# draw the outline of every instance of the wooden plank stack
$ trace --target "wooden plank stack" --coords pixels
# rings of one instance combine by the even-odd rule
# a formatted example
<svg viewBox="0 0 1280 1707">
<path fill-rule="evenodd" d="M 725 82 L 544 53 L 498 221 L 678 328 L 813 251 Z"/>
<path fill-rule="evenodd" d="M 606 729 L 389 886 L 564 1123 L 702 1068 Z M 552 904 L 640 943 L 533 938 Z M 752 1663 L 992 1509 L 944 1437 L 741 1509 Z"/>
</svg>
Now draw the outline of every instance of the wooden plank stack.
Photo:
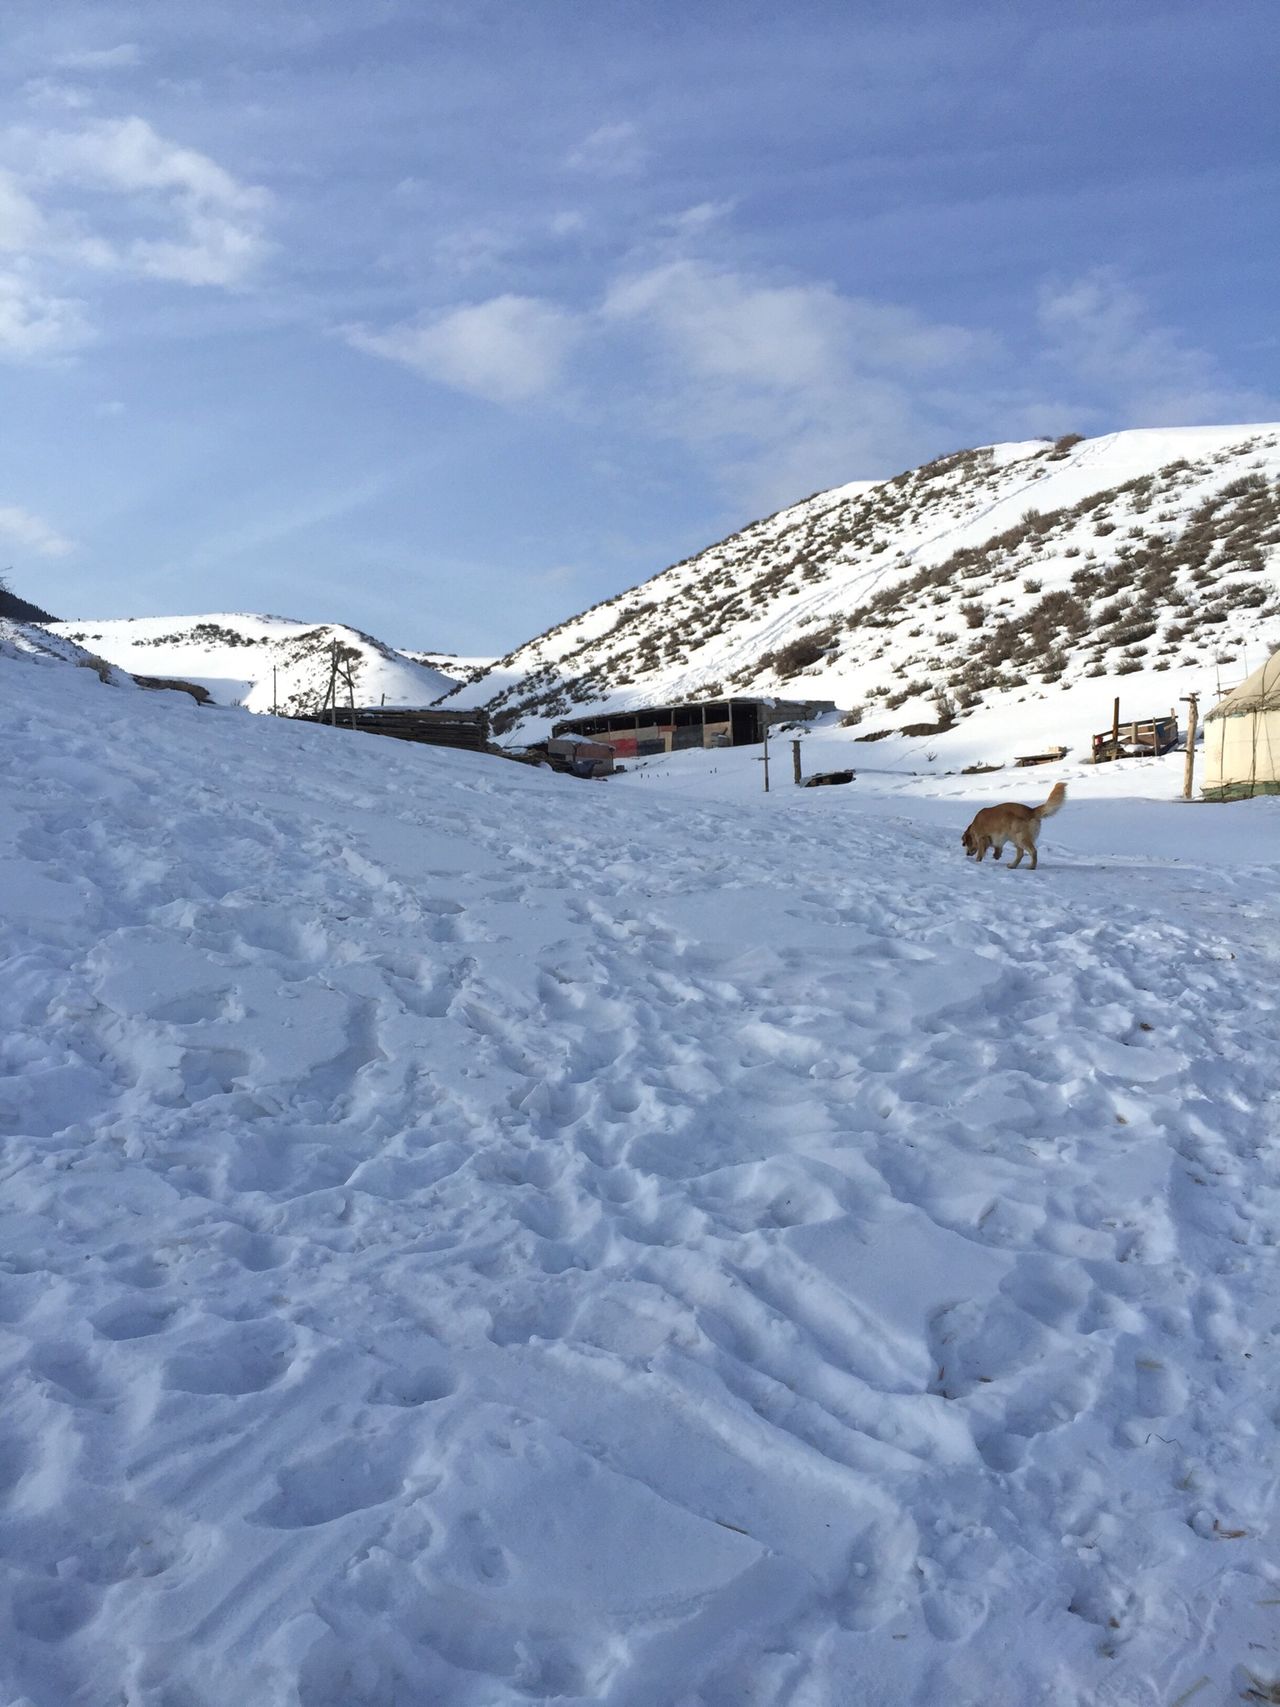
<svg viewBox="0 0 1280 1707">
<path fill-rule="evenodd" d="M 298 719 L 425 744 L 483 751 L 489 748 L 489 724 L 487 714 L 479 709 L 453 711 L 423 708 L 338 706 L 318 713 L 296 714 Z"/>
</svg>

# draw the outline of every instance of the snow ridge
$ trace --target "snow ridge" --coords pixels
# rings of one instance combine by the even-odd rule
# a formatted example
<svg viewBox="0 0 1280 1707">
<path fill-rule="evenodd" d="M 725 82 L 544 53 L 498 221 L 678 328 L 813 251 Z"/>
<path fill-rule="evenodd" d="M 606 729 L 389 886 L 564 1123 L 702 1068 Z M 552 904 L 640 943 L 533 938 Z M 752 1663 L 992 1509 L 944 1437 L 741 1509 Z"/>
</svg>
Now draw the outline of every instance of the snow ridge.
<svg viewBox="0 0 1280 1707">
<path fill-rule="evenodd" d="M 396 650 L 370 635 L 341 624 L 307 624 L 281 617 L 240 613 L 215 613 L 201 616 L 137 618 L 53 623 L 52 631 L 87 646 L 133 674 L 179 678 L 205 687 L 218 704 L 240 703 L 253 712 L 307 713 L 319 710 L 328 689 L 333 645 L 337 644 L 341 666 L 352 673 L 357 705 L 426 706 L 457 685 L 458 678 Z M 340 690 L 344 704 L 348 693 L 344 682 Z"/>
</svg>

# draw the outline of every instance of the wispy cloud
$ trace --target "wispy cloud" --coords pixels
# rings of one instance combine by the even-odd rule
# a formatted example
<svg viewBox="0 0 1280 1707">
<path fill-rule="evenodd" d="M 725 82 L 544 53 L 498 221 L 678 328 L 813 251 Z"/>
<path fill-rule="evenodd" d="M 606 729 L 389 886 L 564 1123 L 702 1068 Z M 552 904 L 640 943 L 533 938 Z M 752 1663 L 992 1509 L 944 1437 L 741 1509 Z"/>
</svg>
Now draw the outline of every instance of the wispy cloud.
<svg viewBox="0 0 1280 1707">
<path fill-rule="evenodd" d="M 828 283 L 776 282 L 696 260 L 677 260 L 626 277 L 608 290 L 601 313 L 605 322 L 632 328 L 648 341 L 646 404 L 651 429 L 699 448 L 742 495 L 766 501 L 904 458 L 931 421 L 930 386 L 974 363 L 994 341 L 963 327 L 931 322 L 901 307 L 846 295 Z"/>
<path fill-rule="evenodd" d="M 141 274 L 191 285 L 232 286 L 242 282 L 264 254 L 267 246 L 262 227 L 270 199 L 263 188 L 242 183 L 209 156 L 160 136 L 142 117 L 93 122 L 76 131 L 49 133 L 35 147 L 36 168 L 43 180 L 111 191 L 133 203 L 159 205 L 178 228 L 178 235 L 156 238 L 138 236 L 102 249 L 112 262 Z"/>
<path fill-rule="evenodd" d="M 135 67 L 142 63 L 142 51 L 137 43 L 127 42 L 108 47 L 67 52 L 56 57 L 53 63 L 60 69 L 83 71 L 98 71 Z"/>
<path fill-rule="evenodd" d="M 663 223 L 673 232 L 682 237 L 697 237 L 732 216 L 736 203 L 733 199 L 715 202 L 708 201 L 694 205 L 668 217 Z"/>
<path fill-rule="evenodd" d="M 601 178 L 616 178 L 636 175 L 642 170 L 648 157 L 648 152 L 634 123 L 623 121 L 601 125 L 570 150 L 566 158 L 566 165 L 575 171 Z"/>
<path fill-rule="evenodd" d="M 581 330 L 575 316 L 542 299 L 506 294 L 477 304 L 458 307 L 429 320 L 403 323 L 378 333 L 361 327 L 347 328 L 346 337 L 357 348 L 405 365 L 430 380 L 503 404 L 524 403 L 549 391 L 559 378 L 563 365 Z"/>
<path fill-rule="evenodd" d="M 603 311 L 606 319 L 642 321 L 652 327 L 687 371 L 712 379 L 733 381 L 774 390 L 795 391 L 841 383 L 856 369 L 923 373 L 952 366 L 972 356 L 984 340 L 966 328 L 929 322 L 905 308 L 847 296 L 825 283 L 772 283 L 694 260 L 669 262 L 616 283 L 607 294 Z"/>
<path fill-rule="evenodd" d="M 212 531 L 186 559 L 186 568 L 205 570 L 292 539 L 337 521 L 383 498 L 412 466 L 411 460 L 400 466 L 384 466 L 342 486 L 302 494 L 281 507 L 264 506 L 247 520 L 237 520 L 233 526 Z"/>
<path fill-rule="evenodd" d="M 0 360 L 24 363 L 39 362 L 68 355 L 91 341 L 94 333 L 80 301 L 48 293 L 21 268 L 0 271 Z"/>
<path fill-rule="evenodd" d="M 0 505 L 0 540 L 36 555 L 51 558 L 65 556 L 75 549 L 74 542 L 62 535 L 42 518 L 18 506 L 12 505 Z"/>
<path fill-rule="evenodd" d="M 1114 268 L 1095 268 L 1073 279 L 1047 284 L 1041 292 L 1038 317 L 1049 359 L 1084 389 L 1096 405 L 1104 401 L 1126 424 L 1159 426 L 1256 418 L 1275 409 L 1275 401 L 1230 383 L 1210 354 L 1189 342 L 1175 329 L 1158 323 L 1145 299 Z"/>
<path fill-rule="evenodd" d="M 0 134 L 0 256 L 10 257 L 0 281 L 0 360 L 32 362 L 65 356 L 83 347 L 92 337 L 89 303 L 96 275 L 104 273 L 155 279 L 190 286 L 234 288 L 246 283 L 269 247 L 264 230 L 270 199 L 262 188 L 242 182 L 207 155 L 163 137 L 147 121 L 136 116 L 50 129 L 15 127 Z"/>
<path fill-rule="evenodd" d="M 93 97 L 81 86 L 45 77 L 30 79 L 23 84 L 21 93 L 26 102 L 35 107 L 46 107 L 72 111 L 83 109 L 93 105 Z"/>
<path fill-rule="evenodd" d="M 41 210 L 12 173 L 0 169 L 0 252 L 15 254 L 27 253 L 41 246 L 46 238 L 46 226 Z"/>
</svg>

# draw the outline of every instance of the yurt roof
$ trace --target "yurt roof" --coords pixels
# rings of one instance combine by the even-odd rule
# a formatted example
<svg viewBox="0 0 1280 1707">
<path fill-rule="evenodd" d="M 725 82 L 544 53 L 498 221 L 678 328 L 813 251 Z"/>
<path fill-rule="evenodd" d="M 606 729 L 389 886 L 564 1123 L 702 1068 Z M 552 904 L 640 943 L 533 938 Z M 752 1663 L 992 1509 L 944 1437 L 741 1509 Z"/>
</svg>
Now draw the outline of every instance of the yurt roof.
<svg viewBox="0 0 1280 1707">
<path fill-rule="evenodd" d="M 1242 683 L 1215 706 L 1206 716 L 1211 719 L 1275 710 L 1280 711 L 1280 649 Z"/>
</svg>

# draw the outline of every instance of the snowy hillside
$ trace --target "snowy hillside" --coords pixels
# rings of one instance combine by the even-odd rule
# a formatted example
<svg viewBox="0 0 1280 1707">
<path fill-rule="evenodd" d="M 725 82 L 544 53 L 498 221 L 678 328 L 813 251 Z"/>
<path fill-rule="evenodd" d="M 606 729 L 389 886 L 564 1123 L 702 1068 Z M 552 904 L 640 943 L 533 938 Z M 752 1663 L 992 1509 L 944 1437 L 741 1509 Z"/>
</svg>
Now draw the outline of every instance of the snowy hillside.
<svg viewBox="0 0 1280 1707">
<path fill-rule="evenodd" d="M 0 617 L 0 659 L 35 663 L 45 665 L 71 665 L 92 669 L 99 678 L 115 686 L 134 686 L 127 672 L 118 670 L 73 641 L 55 632 L 52 626 Z"/>
<path fill-rule="evenodd" d="M 980 711 L 996 712 L 981 748 L 997 758 L 1016 748 L 1027 705 L 1042 701 L 1045 723 L 1070 745 L 1105 723 L 1118 690 L 1139 715 L 1165 711 L 1183 694 L 1238 682 L 1280 639 L 1280 426 L 1244 426 L 1132 431 L 1093 440 L 1033 441 L 959 453 L 887 481 L 825 492 L 754 526 L 553 630 L 501 661 L 489 685 L 494 728 L 532 730 L 574 711 L 754 692 L 833 700 L 875 737 L 904 730 L 946 738 Z"/>
<path fill-rule="evenodd" d="M 1279 799 L 1215 808 L 1172 805 L 1177 762 L 1038 772 L 1031 799 L 1066 775 L 1072 797 L 1047 827 L 1035 876 L 965 861 L 958 832 L 1001 778 L 861 778 L 853 788 L 762 793 L 752 752 L 687 753 L 592 786 L 483 756 L 419 747 L 101 685 L 93 671 L 0 656 L 0 1179 L 0 1702 L 66 1707 L 1120 1707 L 1273 1699 L 1280 1668 L 1275 1490 L 1280 1098 Z"/>
<path fill-rule="evenodd" d="M 427 706 L 456 685 L 459 679 L 395 650 L 369 635 L 343 625 L 303 623 L 274 616 L 220 613 L 200 616 L 139 618 L 55 623 L 51 628 L 134 674 L 178 678 L 205 686 L 218 704 L 240 703 L 254 712 L 270 712 L 275 702 L 283 713 L 318 711 L 329 685 L 333 641 L 338 643 L 342 665 L 353 672 L 357 705 Z M 344 683 L 341 703 L 348 700 Z"/>
</svg>

